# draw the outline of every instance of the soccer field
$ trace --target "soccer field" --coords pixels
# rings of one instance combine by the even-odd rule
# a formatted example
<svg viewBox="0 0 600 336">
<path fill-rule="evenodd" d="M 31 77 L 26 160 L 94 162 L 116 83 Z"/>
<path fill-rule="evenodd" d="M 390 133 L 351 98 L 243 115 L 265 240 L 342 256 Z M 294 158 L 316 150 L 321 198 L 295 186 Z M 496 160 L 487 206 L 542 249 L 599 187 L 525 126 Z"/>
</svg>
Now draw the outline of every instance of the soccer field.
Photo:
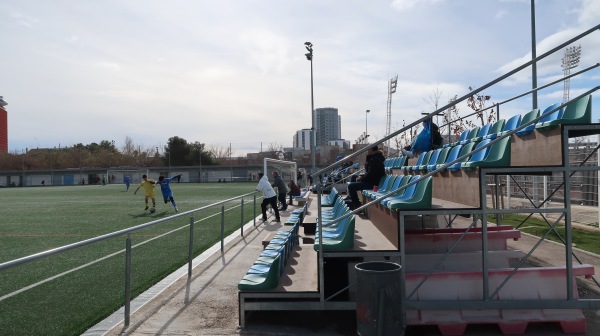
<svg viewBox="0 0 600 336">
<path fill-rule="evenodd" d="M 124 256 L 125 240 L 125 236 L 111 239 L 0 272 L 0 330 L 12 335 L 77 335 L 122 306 L 124 301 L 125 260 Z M 157 211 L 152 214 L 144 210 L 144 194 L 142 189 L 134 196 L 135 185 L 126 192 L 124 184 L 123 185 L 89 186 L 14 188 L 0 189 L 0 263 L 171 216 L 176 214 L 171 203 L 164 204 L 159 188 L 157 188 Z M 133 249 L 132 293 L 134 297 L 185 263 L 187 259 L 190 213 L 172 220 L 131 233 Z M 201 207 L 254 191 L 256 183 L 224 183 L 202 184 L 171 183 L 180 214 Z M 221 204 L 193 214 L 195 219 L 193 251 L 196 256 L 220 240 L 221 230 Z M 249 195 L 244 201 L 243 219 L 240 199 L 223 204 L 226 236 L 254 218 L 253 197 Z M 15 292 L 27 286 L 33 286 L 21 292 Z"/>
</svg>

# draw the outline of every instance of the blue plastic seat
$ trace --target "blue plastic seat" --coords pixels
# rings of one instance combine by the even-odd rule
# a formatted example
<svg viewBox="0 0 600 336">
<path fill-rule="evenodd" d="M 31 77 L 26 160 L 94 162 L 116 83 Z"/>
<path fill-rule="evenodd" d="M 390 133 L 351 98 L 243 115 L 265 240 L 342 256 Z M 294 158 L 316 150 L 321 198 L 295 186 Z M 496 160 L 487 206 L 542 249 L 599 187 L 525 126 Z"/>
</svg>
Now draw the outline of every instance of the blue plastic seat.
<svg viewBox="0 0 600 336">
<path fill-rule="evenodd" d="M 520 122 L 518 127 L 525 125 L 531 122 L 531 121 L 539 116 L 539 109 L 533 109 L 533 110 L 524 115 Z M 531 124 L 514 133 L 518 136 L 522 137 L 527 135 L 531 133 L 535 128 L 535 123 L 531 123 Z"/>
<path fill-rule="evenodd" d="M 460 145 L 455 145 L 454 147 L 450 148 L 450 150 L 444 162 L 442 163 L 436 164 L 435 169 L 440 169 L 443 165 L 453 161 L 457 159 L 460 152 L 463 146 L 463 145 L 458 144 Z M 442 170 L 440 171 L 445 171 L 448 169 L 446 168 Z"/>
<path fill-rule="evenodd" d="M 504 134 L 513 130 L 518 127 L 521 121 L 521 115 L 516 115 L 507 120 L 503 127 L 501 132 L 499 132 L 498 136 L 504 135 Z"/>
<path fill-rule="evenodd" d="M 471 142 L 466 144 L 461 148 L 460 152 L 455 159 L 459 157 L 463 156 L 472 152 L 473 146 L 474 148 L 477 144 L 475 142 Z M 461 168 L 461 163 L 469 160 L 469 156 L 468 156 L 457 162 L 447 167 L 448 170 L 454 172 L 459 171 Z"/>
</svg>

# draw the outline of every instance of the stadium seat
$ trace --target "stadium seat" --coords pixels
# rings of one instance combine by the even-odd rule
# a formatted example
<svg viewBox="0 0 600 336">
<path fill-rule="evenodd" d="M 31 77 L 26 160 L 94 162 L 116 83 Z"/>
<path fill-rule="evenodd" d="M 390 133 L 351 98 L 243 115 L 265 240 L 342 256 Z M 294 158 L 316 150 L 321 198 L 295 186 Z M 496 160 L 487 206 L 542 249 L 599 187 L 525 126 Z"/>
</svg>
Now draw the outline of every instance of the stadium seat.
<svg viewBox="0 0 600 336">
<path fill-rule="evenodd" d="M 505 137 L 492 145 L 488 147 L 485 156 L 478 161 L 479 157 L 475 158 L 474 157 L 477 153 L 473 154 L 469 161 L 461 163 L 461 169 L 466 170 L 473 170 L 479 167 L 505 167 L 510 166 L 510 153 L 511 151 L 510 142 L 511 144 L 510 137 Z M 483 142 L 479 144 L 481 145 Z"/>
<path fill-rule="evenodd" d="M 470 142 L 471 142 L 475 141 L 473 140 L 479 132 L 480 128 L 481 127 L 475 127 L 471 129 L 470 129 L 468 134 L 465 140 L 461 141 L 460 140 L 460 144 L 466 144 Z"/>
<path fill-rule="evenodd" d="M 280 262 L 281 256 L 277 255 L 269 265 L 263 269 L 263 272 L 261 272 L 257 269 L 245 275 L 238 284 L 238 290 L 263 290 L 272 289 L 278 286 L 279 282 L 280 266 Z"/>
<path fill-rule="evenodd" d="M 473 148 L 477 145 L 475 142 L 471 142 L 464 145 L 457 156 L 453 161 L 457 159 L 457 158 L 465 155 L 471 153 Z M 459 171 L 461 168 L 461 163 L 467 161 L 468 161 L 469 157 L 467 156 L 461 160 L 447 167 L 448 170 L 454 172 Z"/>
<path fill-rule="evenodd" d="M 431 208 L 432 204 L 432 177 L 425 177 L 427 178 L 422 178 L 413 186 L 417 186 L 416 187 L 410 196 L 406 195 L 390 201 L 386 203 L 387 207 L 393 210 L 422 209 Z"/>
<path fill-rule="evenodd" d="M 505 120 L 504 119 L 500 119 L 494 123 L 493 124 L 489 130 L 488 134 L 485 137 L 485 139 L 489 139 L 492 140 L 496 138 L 502 130 L 503 129 L 505 124 Z"/>
<path fill-rule="evenodd" d="M 437 148 L 439 149 L 432 150 L 432 153 L 426 163 L 424 160 L 423 164 L 420 165 L 418 171 L 422 172 L 426 172 L 427 170 L 428 165 L 432 164 L 436 162 L 437 162 L 439 156 L 441 151 L 442 151 L 442 148 Z"/>
<path fill-rule="evenodd" d="M 334 203 L 335 205 L 335 200 L 338 196 L 338 192 L 336 188 L 334 186 L 331 190 L 331 191 L 326 197 L 322 197 L 321 202 L 321 206 L 324 207 L 333 207 Z"/>
<path fill-rule="evenodd" d="M 521 115 L 519 114 L 509 118 L 509 119 L 504 125 L 501 132 L 499 132 L 498 136 L 504 135 L 504 134 L 513 130 L 518 127 L 521 121 Z"/>
<path fill-rule="evenodd" d="M 323 237 L 319 239 L 315 239 L 315 244 L 314 242 L 313 248 L 315 251 L 319 251 L 320 244 L 318 240 L 322 240 L 322 247 L 324 251 L 340 251 L 352 249 L 354 246 L 355 217 L 356 215 L 352 215 L 347 225 L 343 225 L 345 226 L 340 235 L 339 238 L 327 238 Z"/>
<path fill-rule="evenodd" d="M 539 109 L 534 109 L 529 112 L 523 116 L 518 126 L 519 127 L 531 122 L 531 121 L 539 116 Z M 535 124 L 533 123 L 514 133 L 516 134 L 516 135 L 521 137 L 530 134 L 535 128 Z"/>
<path fill-rule="evenodd" d="M 427 166 L 427 171 L 430 172 L 436 170 L 437 165 L 440 164 L 444 163 L 449 153 L 453 147 L 444 147 L 446 148 L 442 148 L 440 152 L 436 161 L 430 160 L 430 164 L 428 165 Z"/>
<path fill-rule="evenodd" d="M 565 108 L 564 111 L 560 110 L 555 120 L 544 121 L 541 119 L 539 123 L 536 124 L 535 128 L 541 132 L 548 131 L 561 124 L 587 124 L 591 123 L 592 109 L 592 102 L 591 95 L 587 95 L 575 101 L 570 102 Z"/>
<path fill-rule="evenodd" d="M 492 123 L 488 123 L 481 127 L 479 131 L 475 137 L 470 140 L 478 142 L 481 141 L 487 137 L 492 126 Z"/>
</svg>

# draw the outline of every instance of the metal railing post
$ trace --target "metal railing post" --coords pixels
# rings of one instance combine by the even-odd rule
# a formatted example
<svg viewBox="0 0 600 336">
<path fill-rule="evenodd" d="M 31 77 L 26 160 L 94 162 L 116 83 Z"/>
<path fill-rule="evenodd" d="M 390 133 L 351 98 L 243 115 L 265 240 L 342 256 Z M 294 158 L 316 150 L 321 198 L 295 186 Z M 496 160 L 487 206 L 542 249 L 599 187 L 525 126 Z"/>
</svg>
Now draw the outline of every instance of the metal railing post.
<svg viewBox="0 0 600 336">
<path fill-rule="evenodd" d="M 130 322 L 130 314 L 131 292 L 131 256 L 132 250 L 131 237 L 131 233 L 128 233 L 126 240 L 126 253 L 125 258 L 126 256 L 125 265 L 126 269 L 125 270 L 125 289 L 124 322 L 124 326 L 129 326 Z"/>
<path fill-rule="evenodd" d="M 243 238 L 244 234 L 243 230 L 244 224 L 244 198 L 242 198 L 241 201 L 241 210 L 240 227 L 241 232 L 240 234 Z"/>
<path fill-rule="evenodd" d="M 256 216 L 257 218 L 256 213 L 256 193 L 254 193 L 253 196 L 253 225 L 256 226 Z"/>
<path fill-rule="evenodd" d="M 224 222 L 225 208 L 223 204 L 221 207 L 221 252 L 225 251 L 224 250 L 224 229 Z"/>
<path fill-rule="evenodd" d="M 193 214 L 190 218 L 189 238 L 188 259 L 188 280 L 191 279 L 192 273 L 193 252 L 194 240 L 194 224 L 195 220 Z"/>
</svg>

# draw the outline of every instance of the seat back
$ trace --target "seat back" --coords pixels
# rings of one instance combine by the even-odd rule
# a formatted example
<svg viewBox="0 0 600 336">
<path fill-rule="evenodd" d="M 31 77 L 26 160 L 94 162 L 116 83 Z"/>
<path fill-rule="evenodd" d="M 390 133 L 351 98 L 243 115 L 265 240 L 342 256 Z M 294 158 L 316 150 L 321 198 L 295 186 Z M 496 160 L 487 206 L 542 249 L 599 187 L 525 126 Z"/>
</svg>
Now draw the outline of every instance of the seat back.
<svg viewBox="0 0 600 336">
<path fill-rule="evenodd" d="M 453 161 L 457 158 L 467 154 L 471 153 L 473 148 L 473 147 L 477 146 L 475 142 L 471 142 L 469 143 L 464 145 L 457 156 Z M 461 164 L 461 163 L 469 160 L 471 158 L 468 156 L 448 167 L 448 170 L 452 171 L 456 171 L 460 170 Z"/>
<path fill-rule="evenodd" d="M 566 107 L 562 116 L 562 124 L 571 124 L 576 123 L 578 124 L 591 123 L 592 109 L 592 102 L 591 95 L 588 95 L 581 98 L 574 102 L 569 103 Z"/>
<path fill-rule="evenodd" d="M 554 109 L 560 105 L 560 104 L 556 103 L 549 106 L 543 111 L 541 115 L 545 115 L 538 121 L 538 123 L 542 123 L 551 121 L 556 120 L 561 118 L 563 113 L 563 109 L 562 108 L 548 114 L 548 112 Z"/>
<path fill-rule="evenodd" d="M 520 115 L 516 115 L 508 119 L 504 125 L 503 129 L 502 127 L 502 132 L 506 132 L 514 130 L 519 124 L 520 126 L 521 119 L 521 115 L 519 114 Z"/>
<path fill-rule="evenodd" d="M 482 161 L 486 157 L 490 147 L 486 147 L 485 149 L 475 152 L 470 156 L 468 161 L 471 162 L 475 162 Z M 492 140 L 486 139 L 477 144 L 474 149 L 475 150 L 479 149 L 488 144 Z"/>
<path fill-rule="evenodd" d="M 501 119 L 493 123 L 489 130 L 488 135 L 500 133 L 502 130 L 505 124 L 505 120 L 503 119 Z"/>
<path fill-rule="evenodd" d="M 533 109 L 533 110 L 524 115 L 519 124 L 519 127 L 524 125 L 528 123 L 539 116 L 539 109 Z M 532 132 L 535 128 L 535 124 L 531 124 L 526 127 L 520 130 L 515 133 L 519 136 L 523 136 L 527 135 Z"/>
<path fill-rule="evenodd" d="M 476 137 L 484 137 L 488 135 L 492 125 L 492 123 L 488 123 L 481 127 L 481 128 L 477 134 Z"/>
<path fill-rule="evenodd" d="M 449 152 L 444 162 L 442 163 L 445 164 L 454 161 L 458 157 L 460 152 L 461 152 L 463 145 L 460 145 L 460 144 L 453 147 L 451 147 Z"/>
<path fill-rule="evenodd" d="M 490 146 L 487 155 L 483 161 L 486 165 L 491 166 L 510 166 L 510 162 L 511 144 L 510 137 L 505 137 L 507 138 L 502 139 Z"/>
</svg>

